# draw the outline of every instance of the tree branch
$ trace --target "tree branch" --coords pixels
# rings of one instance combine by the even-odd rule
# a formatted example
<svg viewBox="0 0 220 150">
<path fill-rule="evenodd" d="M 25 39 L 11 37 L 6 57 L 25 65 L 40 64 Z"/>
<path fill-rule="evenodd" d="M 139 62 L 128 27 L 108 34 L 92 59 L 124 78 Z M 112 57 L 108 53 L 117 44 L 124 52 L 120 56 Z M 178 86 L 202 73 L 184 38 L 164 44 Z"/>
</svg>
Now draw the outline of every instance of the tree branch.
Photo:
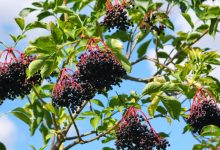
<svg viewBox="0 0 220 150">
<path fill-rule="evenodd" d="M 146 79 L 138 78 L 127 75 L 124 77 L 124 79 L 133 81 L 137 82 L 148 83 L 152 81 L 153 81 L 154 77 Z"/>
<path fill-rule="evenodd" d="M 84 137 L 89 135 L 94 134 L 97 132 L 95 131 L 91 131 L 80 135 L 80 137 Z M 66 140 L 73 140 L 78 138 L 78 136 L 72 136 L 74 137 L 68 137 L 64 139 Z"/>
</svg>

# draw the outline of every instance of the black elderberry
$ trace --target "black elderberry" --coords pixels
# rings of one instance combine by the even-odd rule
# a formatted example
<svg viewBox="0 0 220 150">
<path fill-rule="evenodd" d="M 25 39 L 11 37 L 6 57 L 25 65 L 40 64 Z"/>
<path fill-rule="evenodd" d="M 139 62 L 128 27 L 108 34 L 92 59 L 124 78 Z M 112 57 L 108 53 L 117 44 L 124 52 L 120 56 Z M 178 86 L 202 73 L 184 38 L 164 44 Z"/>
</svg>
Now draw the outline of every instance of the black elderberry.
<svg viewBox="0 0 220 150">
<path fill-rule="evenodd" d="M 160 137 L 159 136 L 150 125 L 148 120 L 144 120 L 148 118 L 144 118 L 142 114 L 139 115 L 137 110 L 136 110 L 132 107 L 130 107 L 123 117 L 116 132 L 116 141 L 115 143 L 117 150 L 152 150 L 155 148 L 158 150 L 164 150 L 169 146 L 170 146 L 168 141 L 167 140 Z"/>
<path fill-rule="evenodd" d="M 28 79 L 26 75 L 26 70 L 31 62 L 36 58 L 29 56 L 24 56 L 24 54 L 19 52 L 18 51 L 13 49 L 14 48 L 9 48 L 3 51 L 4 52 L 8 53 L 5 55 L 9 57 L 10 57 L 10 61 L 7 60 L 7 57 L 5 58 L 5 62 L 1 63 L 0 66 L 0 99 L 1 103 L 6 99 L 14 100 L 17 96 L 22 98 L 26 95 L 30 94 L 33 85 L 38 84 L 40 84 L 41 80 L 41 76 L 37 73 L 30 78 Z M 17 51 L 19 54 L 19 58 L 16 58 L 14 53 L 13 52 L 13 51 Z"/>
<path fill-rule="evenodd" d="M 116 28 L 118 32 L 119 30 L 123 31 L 126 31 L 131 26 L 133 26 L 133 24 L 130 20 L 128 16 L 127 10 L 126 11 L 125 7 L 124 8 L 125 3 L 121 4 L 116 3 L 115 5 L 111 5 L 113 4 L 108 0 L 107 0 L 106 4 L 107 10 L 105 15 L 104 18 L 103 22 L 100 23 L 103 25 L 110 31 L 115 28 Z M 127 7 L 126 8 L 128 9 L 132 7 L 129 6 L 133 6 L 135 4 L 133 3 Z"/>
<path fill-rule="evenodd" d="M 53 105 L 57 107 L 65 107 L 70 108 L 74 113 L 77 109 L 77 108 L 81 106 L 84 100 L 90 100 L 95 94 L 95 90 L 89 83 L 81 82 L 78 77 L 78 72 L 75 72 L 73 75 L 67 74 L 66 73 L 67 70 L 63 69 L 59 80 L 56 84 L 53 90 L 52 97 Z"/>
<path fill-rule="evenodd" d="M 201 133 L 203 127 L 209 125 L 215 125 L 220 127 L 220 120 L 215 118 L 219 118 L 220 116 L 220 110 L 212 95 L 207 90 L 203 89 L 198 89 L 200 90 L 197 90 L 196 94 L 193 100 L 193 105 L 192 103 L 190 114 L 188 119 L 187 117 L 187 122 L 193 129 L 192 131 L 195 133 Z"/>
<path fill-rule="evenodd" d="M 93 47 L 90 46 L 90 53 L 86 52 L 80 56 L 80 59 L 78 64 L 77 65 L 78 68 L 80 73 L 79 78 L 81 81 L 88 82 L 99 92 L 102 92 L 103 90 L 107 91 L 112 89 L 112 85 L 119 85 L 120 82 L 122 82 L 122 78 L 126 75 L 126 71 L 122 66 L 117 60 L 114 54 L 107 47 L 103 50 L 99 49 L 101 48 L 95 49 L 97 45 Z"/>
</svg>

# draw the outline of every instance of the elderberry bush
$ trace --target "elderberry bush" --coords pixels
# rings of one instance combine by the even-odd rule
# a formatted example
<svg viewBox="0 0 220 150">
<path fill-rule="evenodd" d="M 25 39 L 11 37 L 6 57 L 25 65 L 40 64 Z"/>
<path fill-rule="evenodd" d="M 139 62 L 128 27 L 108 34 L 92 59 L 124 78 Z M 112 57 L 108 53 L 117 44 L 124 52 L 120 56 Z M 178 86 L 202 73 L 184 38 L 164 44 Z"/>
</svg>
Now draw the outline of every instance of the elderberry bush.
<svg viewBox="0 0 220 150">
<path fill-rule="evenodd" d="M 80 59 L 79 64 L 78 62 L 77 66 L 80 72 L 79 79 L 84 82 L 89 83 L 100 93 L 104 90 L 108 91 L 112 89 L 112 85 L 119 85 L 120 82 L 122 82 L 122 78 L 126 75 L 126 71 L 122 66 L 116 59 L 113 53 L 109 50 L 90 50 L 89 53 L 86 52 L 79 57 Z"/>
<path fill-rule="evenodd" d="M 156 148 L 158 150 L 164 150 L 169 146 L 170 146 L 169 142 L 165 139 L 160 138 L 155 132 L 152 128 L 148 128 L 148 125 L 145 124 L 145 119 L 140 115 L 132 115 L 126 118 L 125 119 L 125 120 L 119 127 L 116 131 L 116 137 L 117 139 L 115 145 L 116 143 L 117 150 L 152 150 Z"/>
<path fill-rule="evenodd" d="M 107 10 L 105 15 L 104 17 L 104 21 L 100 23 L 105 26 L 109 31 L 110 33 L 111 29 L 112 29 L 116 28 L 119 32 L 119 30 L 124 31 L 128 30 L 130 26 L 133 26 L 133 24 L 128 17 L 128 13 L 127 13 L 126 9 L 125 9 L 119 5 L 115 5 L 112 10 Z"/>
<path fill-rule="evenodd" d="M 84 83 L 79 81 L 78 77 L 78 73 L 74 73 L 73 75 L 69 77 L 65 77 L 55 85 L 52 96 L 53 105 L 57 107 L 66 107 L 71 109 L 73 111 L 71 112 L 76 112 L 77 108 L 81 106 L 84 100 L 89 100 L 95 95 L 95 91 L 89 83 Z"/>
<path fill-rule="evenodd" d="M 215 125 L 220 127 L 220 119 L 219 121 L 220 115 L 220 110 L 215 102 L 210 100 L 205 100 L 201 102 L 196 106 L 195 106 L 193 110 L 190 114 L 189 118 L 187 120 L 187 124 L 188 122 L 190 126 L 193 127 L 193 131 L 194 133 L 198 133 L 200 134 L 203 127 L 209 125 Z"/>
<path fill-rule="evenodd" d="M 20 97 L 22 98 L 26 95 L 30 94 L 30 92 L 32 88 L 33 85 L 40 84 L 41 82 L 41 77 L 39 73 L 37 73 L 30 78 L 28 80 L 28 77 L 26 75 L 26 69 L 27 69 L 29 65 L 34 59 L 33 57 L 26 57 L 22 56 L 21 58 L 17 59 L 17 61 L 11 63 L 5 64 L 2 67 L 1 65 L 0 78 L 0 92 L 1 90 L 0 99 L 2 101 L 6 99 L 14 100 L 16 97 Z"/>
</svg>

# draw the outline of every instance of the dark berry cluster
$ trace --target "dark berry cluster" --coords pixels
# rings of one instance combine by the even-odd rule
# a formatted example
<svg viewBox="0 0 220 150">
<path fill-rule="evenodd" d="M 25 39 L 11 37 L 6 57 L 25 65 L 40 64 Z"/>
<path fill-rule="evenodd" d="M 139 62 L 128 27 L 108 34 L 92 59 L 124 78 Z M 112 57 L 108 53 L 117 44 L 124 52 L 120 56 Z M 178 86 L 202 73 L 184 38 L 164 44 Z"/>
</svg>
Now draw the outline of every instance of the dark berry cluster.
<svg viewBox="0 0 220 150">
<path fill-rule="evenodd" d="M 122 4 L 117 3 L 117 0 L 116 0 L 115 5 L 111 5 L 113 4 L 109 1 L 111 0 L 107 0 L 106 5 L 107 9 L 106 13 L 104 17 L 104 21 L 100 23 L 103 25 L 110 31 L 115 28 L 119 31 L 119 30 L 124 31 L 126 31 L 131 26 L 133 26 L 133 24 L 130 19 L 129 20 L 128 14 L 126 9 L 128 9 L 132 7 L 133 5 L 133 3 L 127 7 L 124 7 L 125 3 L 124 1 Z"/>
<path fill-rule="evenodd" d="M 89 83 L 85 83 L 81 82 L 80 81 L 78 77 L 78 72 L 76 72 L 72 75 L 69 74 L 67 69 L 63 69 L 61 72 L 61 75 L 59 80 L 55 86 L 52 94 L 53 105 L 57 107 L 64 107 L 71 108 L 72 112 L 74 112 L 76 111 L 78 107 L 80 107 L 84 100 L 88 100 L 92 98 L 93 97 L 95 93 L 94 89 L 90 85 Z"/>
<path fill-rule="evenodd" d="M 149 13 L 145 15 L 143 20 L 142 23 L 141 28 L 144 30 L 150 29 L 150 31 L 154 31 L 158 34 L 157 35 L 163 34 L 164 32 L 164 28 L 165 30 L 166 26 L 160 23 L 159 24 L 155 22 L 157 15 L 156 17 L 156 13 L 151 13 L 153 12 Z"/>
<path fill-rule="evenodd" d="M 214 99 L 210 94 L 209 92 L 204 90 L 205 89 L 199 89 L 196 93 L 195 98 L 194 96 L 193 104 L 192 104 L 189 118 L 187 118 L 187 123 L 193 128 L 192 132 L 201 134 L 200 133 L 203 127 L 209 125 L 215 125 L 220 127 L 220 120 L 217 118 L 220 118 L 220 109 L 219 109 L 217 104 Z"/>
<path fill-rule="evenodd" d="M 112 89 L 112 85 L 119 85 L 119 84 L 122 80 L 121 78 L 125 76 L 126 75 L 126 71 L 118 61 L 113 53 L 113 52 L 106 47 L 102 51 L 98 46 L 98 45 L 93 46 L 93 41 L 89 46 L 89 52 L 86 52 L 79 57 L 80 59 L 78 64 L 77 64 L 80 74 L 79 78 L 83 81 L 89 82 L 98 92 L 102 92 L 103 90 L 107 91 Z"/>
<path fill-rule="evenodd" d="M 7 51 L 6 57 L 7 57 L 12 56 L 8 62 L 7 58 L 5 60 L 5 62 L 1 63 L 0 68 L 0 100 L 2 101 L 6 99 L 8 99 L 12 100 L 19 96 L 23 98 L 26 95 L 30 94 L 30 92 L 32 88 L 32 86 L 36 84 L 40 84 L 41 80 L 41 76 L 38 73 L 34 75 L 30 78 L 27 78 L 26 74 L 26 70 L 31 62 L 35 59 L 34 58 L 30 56 L 24 56 L 23 53 L 18 53 L 20 54 L 19 58 L 16 58 L 12 50 L 14 50 L 10 48 L 5 51 L 6 53 Z"/>
<path fill-rule="evenodd" d="M 117 139 L 115 145 L 116 143 L 117 150 L 152 150 L 155 148 L 158 150 L 164 150 L 169 146 L 170 146 L 169 142 L 165 139 L 161 138 L 154 130 L 151 126 L 148 120 L 146 120 L 145 116 L 142 115 L 137 113 L 137 112 L 134 108 L 130 107 L 120 123 L 118 128 L 116 131 L 116 137 Z"/>
</svg>

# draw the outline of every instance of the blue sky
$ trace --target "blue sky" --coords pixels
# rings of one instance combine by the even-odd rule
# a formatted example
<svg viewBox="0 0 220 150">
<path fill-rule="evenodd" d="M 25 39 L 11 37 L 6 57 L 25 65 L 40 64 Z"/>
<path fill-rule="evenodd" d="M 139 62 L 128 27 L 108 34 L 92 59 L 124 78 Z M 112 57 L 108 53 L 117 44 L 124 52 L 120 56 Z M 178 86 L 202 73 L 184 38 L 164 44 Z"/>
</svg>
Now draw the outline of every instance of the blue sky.
<svg viewBox="0 0 220 150">
<path fill-rule="evenodd" d="M 22 107 L 28 100 L 20 100 L 10 101 L 6 100 L 0 108 L 0 141 L 6 144 L 8 150 L 32 150 L 28 145 L 33 145 L 39 149 L 39 147 L 43 146 L 42 139 L 40 133 L 38 132 L 31 138 L 28 127 L 22 122 L 17 119 L 7 112 L 17 107 Z M 31 0 L 0 0 L 0 41 L 3 41 L 9 45 L 14 44 L 11 40 L 8 35 L 9 33 L 14 34 L 18 34 L 20 30 L 16 26 L 15 22 L 13 18 L 17 17 L 19 10 L 26 6 L 30 6 Z M 168 139 L 171 144 L 170 150 L 190 150 L 197 141 L 193 138 L 190 133 L 182 134 L 183 128 L 185 124 L 183 120 L 177 121 L 173 121 L 172 125 L 168 124 L 165 119 L 155 119 L 151 121 L 151 122 L 156 131 L 161 132 L 165 132 L 170 133 L 170 137 Z M 146 61 L 134 66 L 132 73 L 133 76 L 140 77 L 151 77 L 155 70 L 155 68 L 152 63 Z M 114 95 L 116 92 L 121 93 L 130 93 L 131 90 L 135 91 L 140 94 L 145 84 L 140 83 L 136 83 L 131 81 L 125 81 L 121 84 L 121 88 L 115 87 L 110 93 L 110 95 Z M 179 10 L 175 8 L 171 12 L 172 19 L 176 26 L 176 30 L 187 31 L 191 30 L 189 26 L 179 14 Z M 104 146 L 114 147 L 114 142 L 108 143 L 104 145 L 100 141 L 92 142 L 92 143 L 77 146 L 71 149 L 78 150 L 101 150 Z M 216 35 L 218 36 L 214 39 L 207 36 L 198 43 L 199 46 L 204 47 L 210 47 L 214 49 L 219 49 L 219 44 L 216 42 L 220 40 L 220 35 Z M 47 32 L 40 30 L 36 30 L 28 33 L 28 38 L 24 40 L 18 45 L 17 49 L 22 51 L 28 45 L 28 41 L 32 40 L 36 37 L 40 35 L 47 34 Z M 80 132 L 83 133 L 91 130 L 89 122 L 83 121 L 76 122 L 80 128 Z M 31 17 L 26 18 L 26 22 L 34 21 L 34 15 L 29 16 Z M 219 68 L 212 74 L 219 78 Z M 153 51 L 149 50 L 148 53 L 149 56 L 154 57 Z M 196 18 L 193 13 L 189 14 L 193 17 L 193 21 L 196 22 Z M 75 133 L 72 128 L 69 134 L 74 135 Z M 97 96 L 104 101 L 107 101 L 102 96 Z M 133 56 L 132 59 L 136 59 L 136 56 Z M 171 49 L 167 45 L 167 50 Z M 142 110 L 146 111 L 147 107 Z M 0 50 L 4 49 L 0 46 Z M 49 22 L 51 18 L 47 19 Z M 207 2 L 211 3 L 211 0 Z"/>
</svg>

